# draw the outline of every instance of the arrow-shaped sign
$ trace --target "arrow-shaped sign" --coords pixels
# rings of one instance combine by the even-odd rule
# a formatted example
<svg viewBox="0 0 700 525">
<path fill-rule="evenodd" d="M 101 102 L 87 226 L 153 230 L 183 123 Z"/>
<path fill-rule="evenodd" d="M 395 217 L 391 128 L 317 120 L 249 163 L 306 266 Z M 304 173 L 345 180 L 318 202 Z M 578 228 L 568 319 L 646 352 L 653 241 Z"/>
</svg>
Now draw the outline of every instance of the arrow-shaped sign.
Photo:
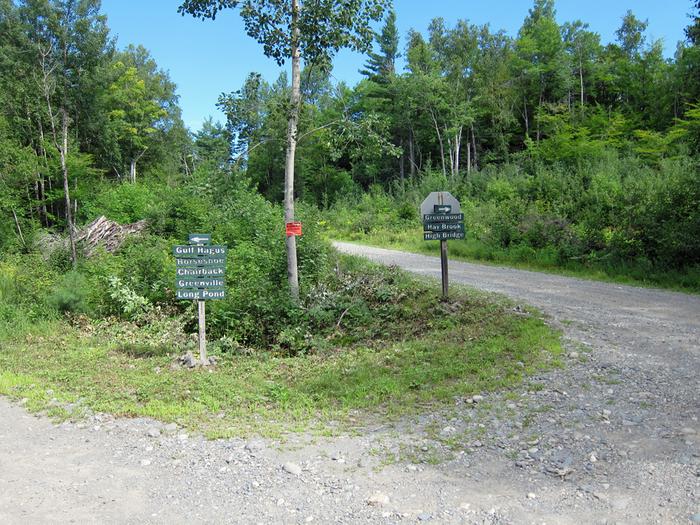
<svg viewBox="0 0 700 525">
<path fill-rule="evenodd" d="M 211 235 L 209 234 L 189 234 L 189 241 L 190 243 L 199 244 L 209 244 L 211 241 Z"/>
</svg>

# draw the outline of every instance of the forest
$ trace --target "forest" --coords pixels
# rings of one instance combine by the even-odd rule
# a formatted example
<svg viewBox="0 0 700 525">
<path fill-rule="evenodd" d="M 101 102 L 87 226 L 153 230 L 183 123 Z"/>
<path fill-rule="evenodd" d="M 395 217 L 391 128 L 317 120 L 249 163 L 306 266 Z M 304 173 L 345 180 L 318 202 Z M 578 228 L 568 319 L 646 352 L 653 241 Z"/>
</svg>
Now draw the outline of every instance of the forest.
<svg viewBox="0 0 700 525">
<path fill-rule="evenodd" d="M 583 21 L 557 22 L 554 0 L 535 0 L 517 35 L 462 20 L 451 26 L 439 17 L 431 21 L 427 33 L 398 34 L 395 12 L 380 0 L 371 5 L 377 29 L 348 42 L 367 53 L 362 81 L 354 86 L 332 81 L 332 54 L 320 53 L 302 59 L 294 196 L 305 233 L 298 241 L 302 307 L 287 298 L 282 206 L 291 86 L 286 72 L 271 82 L 251 71 L 243 86 L 222 86 L 218 105 L 226 121 L 207 120 L 200 130 L 188 130 L 182 121 L 176 84 L 142 45 L 117 46 L 98 0 L 0 0 L 0 318 L 42 319 L 68 314 L 143 319 L 159 308 L 183 313 L 188 307 L 174 300 L 170 247 L 194 231 L 206 231 L 231 248 L 230 282 L 235 282 L 226 300 L 212 307 L 211 320 L 214 337 L 226 337 L 226 344 L 275 345 L 295 351 L 311 347 L 309 334 L 347 308 L 322 298 L 324 286 L 343 288 L 332 271 L 335 259 L 328 238 L 342 238 L 424 250 L 417 206 L 430 190 L 449 190 L 463 202 L 468 240 L 450 243 L 454 255 L 552 270 L 567 270 L 692 291 L 700 290 L 700 2 L 689 2 L 685 41 L 679 42 L 672 58 L 664 58 L 662 42 L 648 39 L 646 22 L 630 11 L 621 19 L 615 42 L 606 42 Z M 77 239 L 84 226 L 102 215 L 123 225 L 146 219 L 149 234 L 129 240 L 115 255 L 102 249 L 88 258 Z M 195 11 L 208 2 L 184 2 Z"/>
</svg>

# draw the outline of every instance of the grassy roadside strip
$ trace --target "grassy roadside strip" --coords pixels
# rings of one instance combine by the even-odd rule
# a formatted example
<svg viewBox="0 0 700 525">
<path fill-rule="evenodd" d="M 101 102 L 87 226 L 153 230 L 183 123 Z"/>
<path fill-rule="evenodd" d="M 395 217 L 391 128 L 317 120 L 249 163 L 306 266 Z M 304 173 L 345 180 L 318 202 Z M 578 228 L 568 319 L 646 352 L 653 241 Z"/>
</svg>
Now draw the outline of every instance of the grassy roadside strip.
<svg viewBox="0 0 700 525">
<path fill-rule="evenodd" d="M 631 266 L 602 266 L 588 265 L 573 261 L 562 267 L 551 262 L 547 254 L 541 256 L 536 252 L 528 253 L 524 260 L 521 253 L 504 249 L 499 250 L 491 248 L 476 240 L 468 239 L 449 242 L 449 257 L 460 261 L 496 266 L 501 266 L 605 282 L 641 287 L 658 288 L 685 293 L 700 294 L 700 272 L 684 273 L 671 271 L 661 272 L 651 272 Z M 439 256 L 439 241 L 424 241 L 420 232 L 411 228 L 398 231 L 382 230 L 367 233 L 349 233 L 330 230 L 327 234 L 328 239 L 435 256 Z"/>
<path fill-rule="evenodd" d="M 41 411 L 60 419 L 79 417 L 86 410 L 128 417 L 146 416 L 179 424 L 212 438 L 254 434 L 274 436 L 284 432 L 307 430 L 325 432 L 339 423 L 342 429 L 365 425 L 377 418 L 388 419 L 454 403 L 454 397 L 512 387 L 527 376 L 545 368 L 559 365 L 560 336 L 545 324 L 536 311 L 516 312 L 509 302 L 455 286 L 451 300 L 441 301 L 436 285 L 395 270 L 361 264 L 368 277 L 362 283 L 370 291 L 354 288 L 355 302 L 347 307 L 341 323 L 335 310 L 327 327 L 318 328 L 327 343 L 305 354 L 287 355 L 259 349 L 234 352 L 211 346 L 221 361 L 215 368 L 189 370 L 170 367 L 177 353 L 169 352 L 166 333 L 151 350 L 132 354 L 123 334 L 133 343 L 147 328 L 120 321 L 49 321 L 15 331 L 0 329 L 0 394 L 21 400 L 31 411 Z"/>
</svg>

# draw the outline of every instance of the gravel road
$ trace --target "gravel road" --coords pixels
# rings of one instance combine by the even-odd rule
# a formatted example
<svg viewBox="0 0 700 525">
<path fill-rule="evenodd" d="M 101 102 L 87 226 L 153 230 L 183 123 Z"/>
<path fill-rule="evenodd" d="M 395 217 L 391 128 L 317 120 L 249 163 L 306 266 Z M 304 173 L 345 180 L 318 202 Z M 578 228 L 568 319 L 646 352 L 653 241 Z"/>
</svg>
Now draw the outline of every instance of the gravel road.
<svg viewBox="0 0 700 525">
<path fill-rule="evenodd" d="M 513 392 L 456 399 L 454 407 L 397 423 L 367 428 L 362 433 L 330 438 L 293 434 L 280 441 L 239 439 L 208 441 L 181 429 L 145 419 L 125 420 L 98 413 L 80 421 L 55 425 L 43 417 L 28 415 L 20 405 L 0 399 L 0 523 L 281 523 L 599 524 L 700 523 L 700 297 L 687 295 L 451 261 L 451 280 L 538 306 L 566 336 L 567 366 L 533 378 Z M 439 276 L 439 261 L 435 258 L 336 242 L 337 249 L 428 276 Z"/>
</svg>

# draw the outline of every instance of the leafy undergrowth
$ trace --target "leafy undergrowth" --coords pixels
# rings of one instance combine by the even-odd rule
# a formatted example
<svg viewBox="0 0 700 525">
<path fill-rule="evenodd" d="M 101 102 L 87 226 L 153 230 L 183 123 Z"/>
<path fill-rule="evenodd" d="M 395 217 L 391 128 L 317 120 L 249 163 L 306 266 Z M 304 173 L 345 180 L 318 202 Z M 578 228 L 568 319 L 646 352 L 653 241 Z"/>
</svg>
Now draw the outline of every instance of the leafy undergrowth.
<svg viewBox="0 0 700 525">
<path fill-rule="evenodd" d="M 344 428 L 366 425 L 370 421 L 425 411 L 436 406 L 453 403 L 454 397 L 510 387 L 529 374 L 556 364 L 561 350 L 559 338 L 533 311 L 524 312 L 505 301 L 456 287 L 450 300 L 442 301 L 434 284 L 411 277 L 395 268 L 380 268 L 343 258 L 332 279 L 309 292 L 299 312 L 298 334 L 290 339 L 306 341 L 298 352 L 282 347 L 267 349 L 246 348 L 223 339 L 209 345 L 220 361 L 215 368 L 189 370 L 172 366 L 177 355 L 194 344 L 192 336 L 184 332 L 188 323 L 164 313 L 141 326 L 117 320 L 96 321 L 83 318 L 46 322 L 20 331 L 0 330 L 0 394 L 23 399 L 29 410 L 43 410 L 56 417 L 72 417 L 69 408 L 77 407 L 129 417 L 144 416 L 175 422 L 211 437 L 254 434 L 277 435 L 282 432 L 308 430 L 323 432 L 338 425 Z"/>
</svg>

